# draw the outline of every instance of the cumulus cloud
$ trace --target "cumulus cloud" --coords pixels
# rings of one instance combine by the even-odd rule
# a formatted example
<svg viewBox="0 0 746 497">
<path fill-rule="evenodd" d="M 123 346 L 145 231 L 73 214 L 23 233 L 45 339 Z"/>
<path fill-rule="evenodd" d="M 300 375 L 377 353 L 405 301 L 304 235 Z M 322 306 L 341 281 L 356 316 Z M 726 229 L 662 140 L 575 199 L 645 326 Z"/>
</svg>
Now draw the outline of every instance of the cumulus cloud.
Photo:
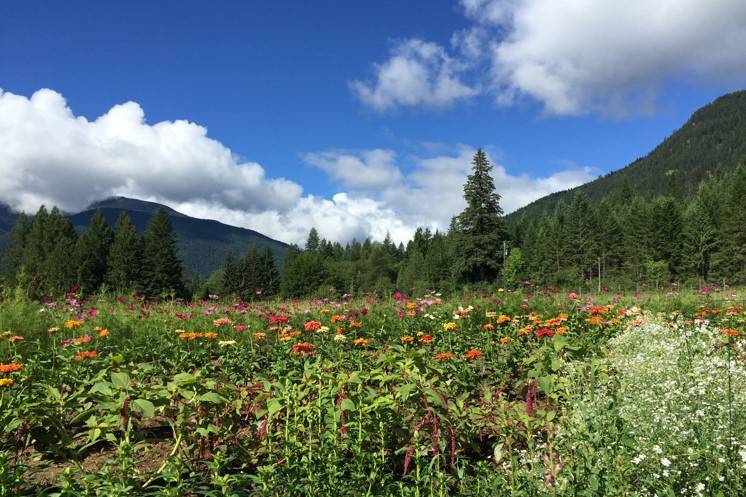
<svg viewBox="0 0 746 497">
<path fill-rule="evenodd" d="M 407 162 L 408 174 L 402 173 L 395 154 L 389 152 L 387 165 L 398 169 L 401 180 L 384 184 L 378 188 L 360 188 L 351 193 L 357 196 L 376 199 L 397 214 L 404 224 L 409 227 L 424 226 L 442 230 L 447 229 L 452 217 L 464 208 L 463 185 L 472 168 L 472 161 L 475 151 L 474 147 L 460 146 L 450 153 L 441 153 L 425 157 L 411 157 Z M 547 194 L 572 188 L 594 179 L 593 170 L 589 168 L 568 168 L 545 177 L 533 178 L 526 175 L 511 175 L 505 167 L 490 158 L 493 165 L 493 177 L 497 191 L 502 197 L 501 204 L 505 212 L 511 212 Z M 329 163 L 341 168 L 355 158 L 362 163 L 374 151 L 346 152 L 329 151 L 322 153 Z M 329 174 L 333 177 L 338 174 L 330 167 Z M 317 154 L 310 154 L 305 157 L 313 157 Z"/>
<path fill-rule="evenodd" d="M 451 52 L 436 44 L 430 51 L 440 52 L 451 68 L 449 77 L 470 89 L 480 88 L 502 104 L 508 104 L 524 94 L 542 102 L 547 112 L 555 114 L 580 114 L 590 112 L 613 114 L 648 112 L 654 108 L 656 91 L 662 85 L 674 79 L 724 84 L 743 83 L 746 78 L 746 2 L 739 0 L 607 0 L 460 0 L 465 16 L 472 21 L 472 27 L 453 34 Z M 385 87 L 380 81 L 373 91 L 377 96 L 375 102 L 360 95 L 362 102 L 377 108 L 426 103 L 412 99 L 405 101 L 393 96 L 412 93 L 405 85 L 398 87 L 398 78 L 387 78 Z M 395 60 L 396 53 L 388 61 L 378 66 L 379 70 Z"/>
<path fill-rule="evenodd" d="M 310 228 L 315 226 L 324 238 L 342 242 L 370 237 L 380 241 L 389 233 L 395 242 L 407 242 L 418 225 L 447 230 L 450 218 L 463 208 L 462 186 L 471 166 L 473 148 L 463 146 L 449 152 L 438 146 L 428 146 L 428 156 L 400 158 L 395 151 L 380 149 L 356 151 L 334 150 L 306 154 L 303 160 L 322 170 L 344 190 L 328 198 L 303 194 L 301 186 L 287 179 L 268 177 L 261 164 L 240 159 L 220 142 L 208 137 L 206 128 L 187 121 L 165 121 L 148 125 L 142 108 L 134 102 L 117 105 L 93 121 L 74 114 L 60 94 L 51 90 L 39 90 L 29 98 L 0 91 L 0 200 L 21 211 L 34 212 L 42 203 L 75 213 L 96 201 L 116 194 L 163 203 L 191 216 L 218 220 L 228 224 L 253 229 L 284 242 L 303 243 Z M 510 175 L 501 165 L 494 166 L 495 181 L 507 212 L 550 192 L 575 186 L 591 178 L 588 170 L 568 170 L 541 179 Z"/>
<path fill-rule="evenodd" d="M 462 69 L 460 62 L 450 57 L 440 45 L 416 39 L 410 39 L 396 44 L 391 51 L 390 57 L 386 62 L 374 66 L 374 79 L 368 82 L 357 80 L 350 82 L 351 88 L 361 101 L 378 111 L 382 111 L 399 106 L 411 106 L 446 107 L 455 101 L 468 98 L 478 93 L 477 89 L 462 82 L 458 74 Z"/>
<path fill-rule="evenodd" d="M 94 201 L 112 195 L 155 197 L 171 201 L 182 202 L 205 198 L 232 208 L 255 212 L 271 209 L 286 209 L 297 203 L 302 191 L 299 185 L 284 179 L 267 179 L 262 165 L 241 160 L 219 142 L 208 137 L 204 127 L 185 121 L 165 121 L 150 125 L 146 123 L 142 107 L 133 102 L 117 105 L 94 121 L 74 115 L 61 94 L 43 88 L 28 98 L 0 91 L 0 191 L 0 198 L 14 208 L 32 212 L 42 203 L 55 205 L 66 211 L 78 211 Z"/>
<path fill-rule="evenodd" d="M 395 164 L 395 154 L 392 150 L 375 149 L 364 151 L 357 155 L 340 151 L 332 151 L 305 154 L 304 158 L 306 162 L 322 169 L 333 179 L 341 182 L 344 186 L 357 189 L 372 189 L 386 187 L 400 182 L 402 178 L 401 172 Z"/>
</svg>

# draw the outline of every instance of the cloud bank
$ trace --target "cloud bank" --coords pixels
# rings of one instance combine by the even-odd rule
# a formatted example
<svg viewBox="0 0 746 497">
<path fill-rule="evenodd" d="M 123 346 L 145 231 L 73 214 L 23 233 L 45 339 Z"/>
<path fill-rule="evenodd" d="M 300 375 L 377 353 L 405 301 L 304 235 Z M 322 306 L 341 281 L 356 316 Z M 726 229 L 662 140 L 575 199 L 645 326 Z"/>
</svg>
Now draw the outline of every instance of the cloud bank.
<svg viewBox="0 0 746 497">
<path fill-rule="evenodd" d="M 379 111 L 400 107 L 427 105 L 445 106 L 478 94 L 490 94 L 498 104 L 511 104 L 517 97 L 528 96 L 542 103 L 547 113 L 569 115 L 596 112 L 619 115 L 653 111 L 657 87 L 675 79 L 696 82 L 730 84 L 746 81 L 746 2 L 739 0 L 538 0 L 461 0 L 462 11 L 472 26 L 453 34 L 449 47 L 416 39 L 402 41 L 394 46 L 388 60 L 373 66 L 373 77 L 367 81 L 352 81 L 352 88 L 363 103 Z M 423 58 L 413 47 L 428 47 L 429 63 L 418 62 Z M 443 91 L 438 83 L 441 79 L 451 83 L 460 90 Z"/>
<path fill-rule="evenodd" d="M 93 121 L 74 114 L 61 94 L 45 88 L 27 98 L 0 90 L 0 200 L 16 209 L 32 213 L 41 205 L 56 206 L 71 213 L 81 210 L 93 202 L 116 194 L 164 203 L 186 214 L 253 229 L 285 242 L 302 243 L 312 225 L 327 239 L 343 242 L 370 237 L 381 241 L 389 232 L 396 242 L 409 240 L 417 226 L 447 229 L 451 217 L 463 209 L 462 186 L 470 169 L 474 148 L 463 146 L 436 155 L 403 158 L 391 150 L 377 149 L 352 151 L 332 150 L 304 154 L 303 161 L 322 170 L 341 190 L 329 198 L 305 194 L 301 186 L 288 179 L 270 177 L 262 165 L 242 159 L 218 141 L 207 136 L 207 128 L 182 120 L 147 123 L 143 109 L 135 101 L 117 105 Z M 572 187 L 592 179 L 589 169 L 570 169 L 542 178 L 511 175 L 498 163 L 494 169 L 495 182 L 508 212 L 548 193 Z"/>
</svg>

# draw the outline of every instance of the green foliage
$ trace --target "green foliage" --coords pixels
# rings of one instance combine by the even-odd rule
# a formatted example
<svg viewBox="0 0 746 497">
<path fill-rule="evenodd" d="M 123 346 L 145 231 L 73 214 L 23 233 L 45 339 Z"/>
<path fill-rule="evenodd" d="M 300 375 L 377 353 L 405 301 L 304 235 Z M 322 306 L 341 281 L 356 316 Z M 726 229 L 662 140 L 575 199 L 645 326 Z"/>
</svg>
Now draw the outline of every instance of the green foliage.
<svg viewBox="0 0 746 497">
<path fill-rule="evenodd" d="M 186 292 L 184 281 L 184 272 L 182 264 L 177 255 L 175 236 L 169 215 L 165 209 L 158 209 L 153 215 L 145 231 L 144 240 L 143 290 L 147 295 L 156 297 L 165 294 L 172 293 L 178 296 L 184 296 Z"/>
<path fill-rule="evenodd" d="M 142 238 L 138 234 L 129 217 L 126 213 L 122 213 L 117 220 L 108 256 L 108 265 L 105 277 L 106 283 L 112 288 L 122 291 L 140 289 L 142 283 L 144 250 Z"/>
<path fill-rule="evenodd" d="M 498 275 L 500 264 L 499 255 L 502 243 L 505 238 L 502 217 L 503 212 L 499 204 L 500 196 L 496 191 L 491 172 L 492 168 L 484 152 L 480 148 L 474 156 L 472 174 L 468 176 L 464 189 L 464 197 L 468 206 L 455 219 L 451 236 L 453 237 L 457 256 L 455 263 L 455 270 L 460 278 L 468 282 L 487 281 L 492 283 Z"/>
<path fill-rule="evenodd" d="M 75 253 L 75 258 L 77 262 L 77 282 L 79 287 L 86 292 L 96 291 L 103 282 L 107 271 L 109 254 L 114 236 L 100 209 L 93 217 L 87 230 L 78 238 Z"/>
</svg>

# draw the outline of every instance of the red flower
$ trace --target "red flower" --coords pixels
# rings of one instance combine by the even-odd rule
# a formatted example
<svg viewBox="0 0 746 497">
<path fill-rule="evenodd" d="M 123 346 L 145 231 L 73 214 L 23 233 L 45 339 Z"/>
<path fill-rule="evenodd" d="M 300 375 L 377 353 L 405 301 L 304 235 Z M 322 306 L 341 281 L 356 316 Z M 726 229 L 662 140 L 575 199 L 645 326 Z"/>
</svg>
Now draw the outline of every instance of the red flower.
<svg viewBox="0 0 746 497">
<path fill-rule="evenodd" d="M 291 354 L 298 356 L 308 356 L 312 355 L 316 353 L 312 344 L 307 342 L 297 343 L 293 345 L 291 350 Z"/>
<path fill-rule="evenodd" d="M 548 328 L 542 328 L 535 331 L 535 335 L 538 337 L 545 336 L 552 337 L 555 333 L 552 329 Z"/>
</svg>

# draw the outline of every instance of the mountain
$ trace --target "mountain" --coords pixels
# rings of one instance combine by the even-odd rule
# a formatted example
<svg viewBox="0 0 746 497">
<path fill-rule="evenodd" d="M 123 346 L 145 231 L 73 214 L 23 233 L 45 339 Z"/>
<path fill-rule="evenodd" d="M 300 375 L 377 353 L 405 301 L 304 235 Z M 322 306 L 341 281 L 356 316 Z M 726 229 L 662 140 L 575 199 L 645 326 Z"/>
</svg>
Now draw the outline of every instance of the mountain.
<svg viewBox="0 0 746 497">
<path fill-rule="evenodd" d="M 256 245 L 260 253 L 267 245 L 271 248 L 278 264 L 282 263 L 288 245 L 252 230 L 231 226 L 212 220 L 194 218 L 157 203 L 122 197 L 113 197 L 90 205 L 86 210 L 68 216 L 78 232 L 82 232 L 89 224 L 92 217 L 98 209 L 102 211 L 109 225 L 113 228 L 120 214 L 125 211 L 130 217 L 137 230 L 142 234 L 152 214 L 160 207 L 164 207 L 169 214 L 176 234 L 179 255 L 189 276 L 200 274 L 206 277 L 213 271 L 223 266 L 227 254 L 231 251 L 237 256 L 241 255 L 252 245 Z M 17 214 L 4 204 L 0 204 L 0 251 L 7 244 L 9 232 L 15 222 Z"/>
<path fill-rule="evenodd" d="M 623 168 L 570 190 L 554 193 L 539 199 L 507 216 L 509 221 L 515 222 L 522 218 L 533 218 L 554 212 L 557 203 L 561 201 L 568 203 L 576 193 L 584 193 L 590 200 L 597 201 L 614 192 L 619 192 L 628 187 L 634 192 L 655 195 L 670 193 L 684 196 L 695 190 L 700 181 L 719 168 L 730 169 L 746 156 L 746 91 L 740 91 L 722 96 L 696 111 L 684 125 L 667 138 L 650 153 Z"/>
<path fill-rule="evenodd" d="M 101 210 L 110 226 L 114 226 L 119 215 L 124 211 L 128 214 L 139 233 L 143 233 L 152 213 L 163 206 L 169 214 L 176 234 L 179 255 L 189 276 L 200 274 L 206 277 L 213 271 L 223 266 L 227 254 L 232 251 L 237 257 L 241 255 L 252 245 L 256 245 L 260 253 L 267 245 L 271 248 L 278 264 L 282 263 L 288 245 L 252 230 L 228 225 L 212 220 L 194 218 L 157 203 L 122 197 L 113 197 L 90 205 L 88 209 L 68 217 L 79 232 L 86 228 L 97 209 Z"/>
</svg>

